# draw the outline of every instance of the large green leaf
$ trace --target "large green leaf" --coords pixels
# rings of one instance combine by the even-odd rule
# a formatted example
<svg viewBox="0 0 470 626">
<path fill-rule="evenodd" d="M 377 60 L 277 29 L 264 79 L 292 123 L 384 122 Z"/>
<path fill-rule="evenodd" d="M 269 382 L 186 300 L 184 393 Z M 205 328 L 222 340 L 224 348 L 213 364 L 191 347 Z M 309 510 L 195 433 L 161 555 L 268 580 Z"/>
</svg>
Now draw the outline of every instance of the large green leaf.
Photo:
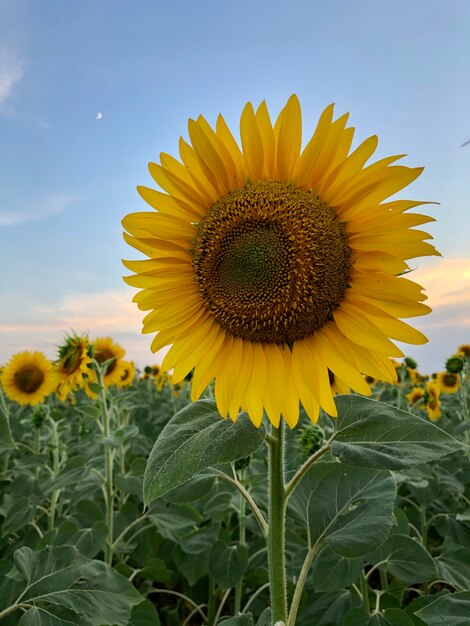
<svg viewBox="0 0 470 626">
<path fill-rule="evenodd" d="M 164 427 L 151 452 L 144 477 L 144 500 L 146 505 L 167 492 L 188 480 L 203 470 L 211 466 L 233 461 L 250 455 L 260 447 L 265 439 L 265 427 L 256 428 L 245 413 L 241 414 L 236 421 L 224 420 L 219 416 L 214 400 L 201 400 L 187 406 L 177 413 Z"/>
<path fill-rule="evenodd" d="M 470 591 L 443 595 L 433 602 L 416 612 L 417 616 L 424 621 L 426 625 L 431 626 L 470 626 Z"/>
<path fill-rule="evenodd" d="M 387 571 L 400 581 L 408 584 L 428 582 L 436 578 L 437 574 L 437 569 L 434 560 L 424 546 L 414 539 L 406 535 L 397 534 L 393 533 L 381 547 L 372 554 L 367 556 L 366 560 L 372 564 L 382 563 L 381 567 Z"/>
<path fill-rule="evenodd" d="M 338 590 L 351 586 L 358 578 L 362 570 L 363 564 L 363 560 L 359 558 L 355 559 L 350 559 L 342 556 L 334 552 L 329 546 L 325 546 L 314 559 L 312 568 L 313 580 L 313 588 L 315 592 L 322 592 Z"/>
<path fill-rule="evenodd" d="M 16 567 L 24 582 L 17 601 L 25 608 L 30 606 L 20 621 L 21 626 L 63 626 L 73 624 L 84 626 L 127 626 L 133 606 L 142 602 L 142 597 L 127 579 L 102 562 L 86 558 L 73 546 L 48 547 L 40 552 L 33 552 L 28 546 L 15 551 L 14 560 Z"/>
<path fill-rule="evenodd" d="M 223 541 L 219 540 L 213 544 L 209 554 L 209 569 L 211 574 L 220 586 L 225 589 L 235 586 L 242 577 L 246 570 L 248 562 L 248 552 L 246 547 L 242 544 L 230 545 Z"/>
<path fill-rule="evenodd" d="M 439 573 L 439 578 L 452 585 L 459 590 L 468 590 L 470 587 L 470 554 L 468 548 L 459 545 L 448 539 L 443 545 L 441 554 L 436 560 Z"/>
<path fill-rule="evenodd" d="M 355 608 L 350 611 L 343 622 L 343 626 L 413 626 L 413 622 L 411 618 L 407 613 L 400 609 L 393 608 L 385 610 L 384 613 L 375 613 L 371 615 L 364 611 L 363 609 Z"/>
<path fill-rule="evenodd" d="M 366 554 L 386 541 L 394 519 L 393 509 L 396 492 L 395 481 L 389 472 L 380 470 L 353 467 L 335 462 L 326 462 L 313 465 L 304 475 L 289 501 L 289 509 L 304 522 L 309 532 L 312 545 L 324 542 L 337 553 L 349 558 L 354 558 Z"/>
<path fill-rule="evenodd" d="M 397 470 L 437 459 L 445 455 L 462 449 L 462 443 L 429 421 L 410 413 L 384 403 L 357 395 L 350 394 L 336 397 L 335 401 L 338 409 L 338 417 L 335 421 L 335 438 L 331 445 L 331 452 L 342 461 L 355 466 Z"/>
</svg>

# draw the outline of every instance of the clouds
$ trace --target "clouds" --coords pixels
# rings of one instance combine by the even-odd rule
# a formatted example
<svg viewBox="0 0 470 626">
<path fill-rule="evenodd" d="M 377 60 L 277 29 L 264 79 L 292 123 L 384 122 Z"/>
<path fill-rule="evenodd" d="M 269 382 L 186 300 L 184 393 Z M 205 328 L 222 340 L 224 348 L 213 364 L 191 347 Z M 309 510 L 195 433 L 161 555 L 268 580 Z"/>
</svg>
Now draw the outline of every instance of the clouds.
<svg viewBox="0 0 470 626">
<path fill-rule="evenodd" d="M 24 61 L 17 52 L 16 52 L 9 46 L 3 43 L 0 47 L 0 105 L 2 105 L 10 96 L 16 83 L 20 81 L 23 76 L 25 67 Z"/>
<path fill-rule="evenodd" d="M 48 306 L 33 306 L 26 311 L 17 311 L 22 318 L 13 318 L 0 320 L 0 364 L 6 362 L 12 354 L 22 350 L 41 350 L 50 358 L 55 358 L 57 347 L 62 341 L 64 332 L 75 331 L 79 334 L 88 332 L 91 338 L 109 335 L 126 349 L 128 358 L 142 365 L 161 361 L 162 355 L 153 355 L 150 350 L 151 336 L 141 335 L 142 319 L 145 314 L 131 301 L 133 294 L 127 287 L 122 290 L 106 291 L 95 293 L 68 293 L 57 304 Z"/>
<path fill-rule="evenodd" d="M 0 227 L 20 224 L 26 222 L 39 221 L 61 213 L 69 207 L 77 199 L 69 194 L 51 194 L 43 198 L 36 199 L 33 205 L 33 200 L 29 200 L 28 205 L 19 207 L 0 209 Z"/>
</svg>

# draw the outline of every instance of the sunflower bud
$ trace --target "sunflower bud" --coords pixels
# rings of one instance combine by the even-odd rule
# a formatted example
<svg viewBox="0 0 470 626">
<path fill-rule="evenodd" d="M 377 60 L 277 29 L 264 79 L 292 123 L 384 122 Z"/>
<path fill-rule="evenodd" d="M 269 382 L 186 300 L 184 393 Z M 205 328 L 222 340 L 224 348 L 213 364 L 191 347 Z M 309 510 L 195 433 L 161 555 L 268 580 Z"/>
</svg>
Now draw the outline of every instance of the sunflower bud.
<svg viewBox="0 0 470 626">
<path fill-rule="evenodd" d="M 462 372 L 464 365 L 464 360 L 457 356 L 456 356 L 449 358 L 446 362 L 445 367 L 447 371 L 447 372 L 456 374 Z"/>
</svg>

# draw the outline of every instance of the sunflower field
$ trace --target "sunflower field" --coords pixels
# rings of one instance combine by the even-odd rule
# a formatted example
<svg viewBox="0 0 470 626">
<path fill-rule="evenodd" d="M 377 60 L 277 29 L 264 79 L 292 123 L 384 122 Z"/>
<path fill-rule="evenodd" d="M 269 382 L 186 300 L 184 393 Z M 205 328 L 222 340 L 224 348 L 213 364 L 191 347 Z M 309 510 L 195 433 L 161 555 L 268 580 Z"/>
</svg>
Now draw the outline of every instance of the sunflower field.
<svg viewBox="0 0 470 626">
<path fill-rule="evenodd" d="M 220 115 L 213 128 L 202 116 L 188 122 L 189 141 L 179 139 L 179 159 L 165 153 L 148 170 L 161 191 L 141 185 L 137 190 L 151 210 L 131 213 L 122 220 L 125 242 L 145 258 L 122 261 L 131 273 L 124 281 L 138 290 L 133 299 L 144 315 L 142 333 L 153 334 L 151 352 L 165 351 L 162 362 L 139 371 L 112 337 L 89 338 L 87 333 L 66 335 L 52 363 L 42 352 L 19 351 L 2 367 L 0 429 L 1 530 L 0 541 L 0 621 L 7 626 L 357 626 L 470 625 L 470 345 L 460 345 L 436 374 L 422 373 L 394 342 L 422 346 L 428 338 L 403 320 L 431 313 L 423 287 L 409 279 L 415 257 L 440 256 L 427 232 L 414 228 L 435 220 L 412 210 L 428 202 L 392 198 L 420 176 L 422 168 L 396 165 L 403 155 L 393 155 L 370 163 L 379 143 L 375 134 L 351 150 L 355 128 L 348 127 L 348 113 L 336 118 L 333 104 L 324 110 L 310 139 L 302 146 L 302 113 L 297 95 L 291 95 L 273 125 L 265 102 L 245 105 L 240 118 L 240 145 Z"/>
<path fill-rule="evenodd" d="M 272 623 L 267 549 L 269 506 L 267 461 L 274 429 L 256 428 L 243 412 L 235 422 L 220 419 L 211 384 L 198 402 L 190 402 L 191 375 L 177 385 L 157 364 L 140 371 L 124 359 L 124 350 L 110 338 L 66 337 L 53 364 L 40 353 L 22 352 L 2 367 L 0 429 L 0 571 L 0 622 L 6 625 L 183 625 L 268 626 Z M 297 428 L 285 427 L 286 525 L 285 562 L 290 625 L 365 625 L 469 624 L 470 607 L 470 470 L 468 446 L 470 429 L 470 346 L 461 346 L 442 372 L 427 376 L 419 373 L 414 359 L 391 362 L 398 375 L 394 384 L 364 378 L 372 391 L 371 399 L 333 388 L 339 416 L 331 419 L 324 411 L 315 425 L 302 410 Z M 297 468 L 308 465 L 300 477 Z"/>
</svg>

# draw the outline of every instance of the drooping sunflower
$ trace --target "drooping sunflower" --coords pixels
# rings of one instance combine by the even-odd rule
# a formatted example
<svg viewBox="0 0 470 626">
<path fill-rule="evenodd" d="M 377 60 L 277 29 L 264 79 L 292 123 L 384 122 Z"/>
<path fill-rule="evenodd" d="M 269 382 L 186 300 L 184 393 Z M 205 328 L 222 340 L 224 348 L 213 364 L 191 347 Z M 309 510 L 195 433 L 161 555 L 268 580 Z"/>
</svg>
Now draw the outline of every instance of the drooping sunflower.
<svg viewBox="0 0 470 626">
<path fill-rule="evenodd" d="M 141 310 L 149 312 L 144 319 L 143 333 L 158 333 L 151 343 L 153 352 L 171 344 L 162 364 L 164 370 L 173 368 L 173 380 L 180 381 L 194 368 L 191 399 L 196 400 L 213 378 L 219 414 L 236 419 L 240 407 L 245 408 L 254 424 L 260 425 L 264 409 L 273 425 L 279 426 L 281 414 L 292 428 L 298 421 L 300 401 L 314 423 L 321 407 L 332 416 L 337 415 L 327 370 L 356 392 L 371 394 L 362 374 L 394 383 L 397 375 L 388 357 L 404 356 L 389 338 L 413 344 L 425 343 L 427 338 L 399 319 L 429 313 L 421 286 L 399 275 L 408 270 L 407 259 L 437 254 L 426 232 L 412 228 L 434 219 L 407 211 L 423 202 L 407 200 L 384 201 L 417 178 L 423 169 L 394 165 L 401 155 L 366 164 L 378 145 L 375 135 L 351 151 L 354 129 L 347 127 L 348 114 L 333 120 L 333 104 L 324 110 L 312 137 L 302 151 L 302 128 L 300 104 L 295 95 L 290 98 L 273 126 L 264 101 L 255 112 L 251 103 L 246 104 L 240 119 L 241 149 L 221 115 L 213 129 L 202 116 L 188 122 L 190 144 L 181 137 L 179 145 L 180 161 L 167 154 L 160 155 L 160 164 L 149 164 L 151 175 L 164 192 L 139 186 L 139 193 L 155 210 L 130 214 L 123 219 L 126 241 L 149 259 L 123 262 L 135 275 L 126 278 L 127 283 L 142 290 L 133 298 Z"/>
<path fill-rule="evenodd" d="M 96 338 L 93 344 L 93 359 L 101 364 L 111 359 L 113 359 L 107 366 L 103 379 L 103 383 L 106 388 L 112 385 L 119 385 L 126 368 L 126 362 L 122 360 L 125 355 L 125 350 L 118 344 L 108 337 Z M 90 383 L 95 384 L 98 382 L 96 373 L 94 369 L 90 368 L 87 383 L 85 386 L 85 391 L 90 398 L 96 399 L 97 395 L 90 386 Z"/>
<path fill-rule="evenodd" d="M 437 381 L 439 385 L 440 389 L 442 393 L 450 394 L 454 393 L 458 391 L 460 387 L 460 378 L 459 374 L 445 371 L 438 373 Z"/>
<path fill-rule="evenodd" d="M 56 392 L 58 396 L 61 400 L 65 400 L 73 391 L 84 386 L 87 378 L 90 373 L 90 367 L 92 360 L 92 346 L 87 335 L 78 336 L 74 333 L 71 335 L 67 335 L 64 342 L 59 348 L 59 358 L 56 364 L 59 380 Z"/>
<path fill-rule="evenodd" d="M 12 400 L 22 405 L 28 404 L 34 406 L 43 402 L 49 394 L 55 390 L 57 383 L 57 375 L 53 363 L 47 359 L 43 353 L 38 351 L 33 352 L 25 351 L 13 356 L 3 369 L 1 381 L 2 386 L 7 396 Z"/>
</svg>

